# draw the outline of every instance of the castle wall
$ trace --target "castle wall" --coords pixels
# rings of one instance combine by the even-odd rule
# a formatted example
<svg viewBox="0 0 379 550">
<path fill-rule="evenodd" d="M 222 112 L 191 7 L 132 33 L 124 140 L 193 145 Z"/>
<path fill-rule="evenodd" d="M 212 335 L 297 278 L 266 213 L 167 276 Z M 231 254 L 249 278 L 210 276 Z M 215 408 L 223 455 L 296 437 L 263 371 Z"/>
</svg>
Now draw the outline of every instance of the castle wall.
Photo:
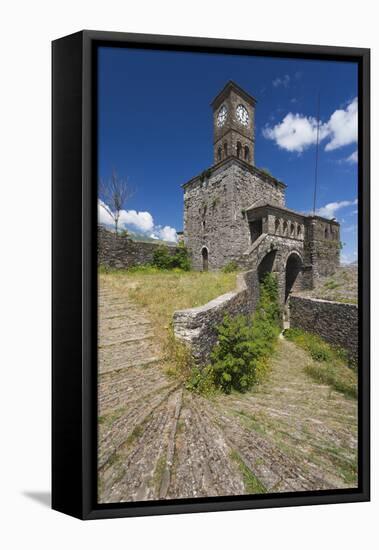
<svg viewBox="0 0 379 550">
<path fill-rule="evenodd" d="M 209 171 L 208 177 L 198 177 L 187 184 L 184 189 L 184 228 L 185 242 L 191 254 L 193 269 L 202 270 L 202 248 L 207 247 L 209 269 L 214 270 L 222 267 L 231 261 L 239 261 L 242 255 L 248 248 L 251 242 L 249 223 L 244 210 L 259 200 L 282 206 L 284 202 L 284 186 L 269 176 L 266 177 L 256 169 L 234 159 Z"/>
<path fill-rule="evenodd" d="M 358 361 L 358 306 L 353 304 L 349 304 L 302 297 L 294 295 L 291 295 L 289 302 L 290 308 L 290 324 L 291 328 L 298 328 L 318 335 L 334 346 L 341 347 L 347 350 L 350 356 L 354 361 Z"/>
<path fill-rule="evenodd" d="M 152 263 L 155 251 L 160 244 L 153 243 L 136 242 L 125 236 L 117 235 L 101 226 L 98 226 L 98 233 L 97 252 L 98 264 L 110 268 L 127 268 L 139 265 L 144 265 Z M 168 246 L 169 253 L 174 254 L 177 250 L 176 245 Z"/>
<path fill-rule="evenodd" d="M 316 216 L 307 218 L 305 240 L 304 244 L 305 250 L 305 257 L 308 264 L 312 266 L 312 284 L 320 277 L 332 275 L 340 265 L 340 227 L 337 222 L 320 218 Z"/>
</svg>

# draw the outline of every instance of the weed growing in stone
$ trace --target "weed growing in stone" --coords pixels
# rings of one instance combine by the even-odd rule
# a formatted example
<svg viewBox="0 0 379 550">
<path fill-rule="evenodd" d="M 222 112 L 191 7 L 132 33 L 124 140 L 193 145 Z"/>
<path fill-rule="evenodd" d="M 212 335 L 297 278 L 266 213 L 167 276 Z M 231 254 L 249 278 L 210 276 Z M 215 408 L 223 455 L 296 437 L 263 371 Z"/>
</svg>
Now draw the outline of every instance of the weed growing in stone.
<svg viewBox="0 0 379 550">
<path fill-rule="evenodd" d="M 245 488 L 247 494 L 262 494 L 267 493 L 267 490 L 261 482 L 246 465 L 239 454 L 234 450 L 232 450 L 230 456 L 231 458 L 237 465 L 242 474 Z"/>
</svg>

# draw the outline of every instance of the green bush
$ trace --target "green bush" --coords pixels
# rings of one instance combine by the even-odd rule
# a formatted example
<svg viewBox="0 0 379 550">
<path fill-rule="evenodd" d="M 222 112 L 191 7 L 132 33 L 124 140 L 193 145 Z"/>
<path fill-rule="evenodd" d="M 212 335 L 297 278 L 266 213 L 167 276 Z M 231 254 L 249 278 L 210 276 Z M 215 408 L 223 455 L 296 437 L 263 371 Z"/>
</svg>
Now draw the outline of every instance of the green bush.
<svg viewBox="0 0 379 550">
<path fill-rule="evenodd" d="M 192 368 L 190 375 L 187 380 L 186 389 L 204 395 L 212 395 L 215 391 L 214 375 L 213 373 L 212 366 L 208 365 L 202 368 L 196 366 Z"/>
<path fill-rule="evenodd" d="M 153 265 L 159 268 L 160 269 L 170 269 L 172 265 L 172 259 L 167 246 L 163 245 L 159 245 L 154 252 L 153 257 Z"/>
<path fill-rule="evenodd" d="M 153 257 L 153 266 L 162 269 L 168 270 L 177 268 L 186 271 L 190 271 L 190 262 L 187 248 L 183 244 L 179 244 L 174 254 L 170 253 L 168 246 L 164 245 L 159 245 L 154 252 Z"/>
<path fill-rule="evenodd" d="M 231 261 L 225 265 L 221 270 L 224 273 L 229 273 L 234 272 L 238 270 L 238 265 L 235 261 Z"/>
<path fill-rule="evenodd" d="M 233 318 L 226 316 L 218 329 L 218 342 L 211 354 L 211 369 L 214 385 L 225 393 L 229 393 L 233 390 L 243 392 L 248 390 L 261 379 L 267 369 L 267 360 L 274 350 L 277 337 L 280 331 L 279 321 L 280 313 L 277 282 L 275 276 L 270 273 L 265 278 L 260 287 L 260 297 L 255 314 L 251 317 L 240 315 Z"/>
<path fill-rule="evenodd" d="M 179 243 L 176 252 L 172 257 L 172 268 L 177 268 L 181 269 L 185 271 L 189 271 L 191 267 L 190 262 L 188 251 L 186 247 L 185 247 L 183 243 Z"/>
</svg>

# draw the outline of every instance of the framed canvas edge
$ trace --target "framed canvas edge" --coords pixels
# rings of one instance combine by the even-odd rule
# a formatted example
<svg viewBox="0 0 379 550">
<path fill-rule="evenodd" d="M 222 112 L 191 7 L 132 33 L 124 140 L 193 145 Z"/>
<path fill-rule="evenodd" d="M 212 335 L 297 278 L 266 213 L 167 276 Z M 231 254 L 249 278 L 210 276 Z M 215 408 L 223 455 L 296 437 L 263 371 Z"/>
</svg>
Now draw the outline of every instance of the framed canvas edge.
<svg viewBox="0 0 379 550">
<path fill-rule="evenodd" d="M 72 506 L 56 504 L 53 491 L 53 508 L 82 519 L 91 519 L 247 509 L 370 501 L 370 345 L 370 286 L 370 234 L 369 223 L 370 207 L 369 203 L 370 153 L 370 49 L 273 43 L 248 41 L 93 31 L 82 31 L 70 36 L 80 37 L 82 62 L 82 107 L 81 114 L 82 132 L 80 178 L 76 183 L 82 207 L 82 216 L 80 229 L 82 249 L 81 266 L 71 265 L 70 269 L 77 274 L 76 283 L 81 292 L 81 316 L 82 338 L 81 353 L 77 357 L 77 371 L 72 375 L 75 380 L 74 385 L 81 387 L 80 413 L 77 420 L 80 427 L 81 445 L 80 454 L 76 444 L 75 451 L 80 468 L 81 478 L 79 494 L 74 492 L 78 501 Z M 94 348 L 96 344 L 96 333 L 93 321 L 96 314 L 96 289 L 94 283 L 93 271 L 96 266 L 96 220 L 94 202 L 98 199 L 93 188 L 94 152 L 96 130 L 93 126 L 96 99 L 93 88 L 94 49 L 98 43 L 116 43 L 145 47 L 198 49 L 239 51 L 254 55 L 258 52 L 262 55 L 277 54 L 287 56 L 341 57 L 345 59 L 357 58 L 360 69 L 360 103 L 359 154 L 360 162 L 358 168 L 362 184 L 359 200 L 359 229 L 360 233 L 359 266 L 362 271 L 359 290 L 360 340 L 360 411 L 359 428 L 360 446 L 359 467 L 361 478 L 360 489 L 347 491 L 315 492 L 310 495 L 298 493 L 290 496 L 285 494 L 269 495 L 265 499 L 236 497 L 232 500 L 222 499 L 198 499 L 194 502 L 176 501 L 129 503 L 124 504 L 100 505 L 96 503 L 96 463 L 93 456 L 96 442 L 96 378 L 94 371 Z M 53 463 L 53 477 L 63 477 Z M 69 292 L 67 281 L 59 282 Z M 62 419 L 58 423 L 58 430 L 65 423 Z M 67 41 L 68 36 L 52 43 Z M 55 273 L 56 282 L 63 277 Z M 54 132 L 54 104 L 53 100 L 53 136 Z M 57 184 L 53 172 L 53 187 Z M 53 308 L 53 320 L 58 312 Z M 72 238 L 78 238 L 73 229 Z M 57 419 L 53 425 L 53 432 L 57 425 Z"/>
</svg>

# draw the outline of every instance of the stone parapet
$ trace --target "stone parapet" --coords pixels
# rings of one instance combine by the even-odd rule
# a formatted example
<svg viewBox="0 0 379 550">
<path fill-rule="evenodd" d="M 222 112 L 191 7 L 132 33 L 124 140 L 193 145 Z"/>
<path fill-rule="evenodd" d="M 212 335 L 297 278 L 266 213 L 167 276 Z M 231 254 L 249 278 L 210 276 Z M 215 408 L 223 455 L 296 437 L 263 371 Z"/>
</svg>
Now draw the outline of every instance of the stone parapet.
<svg viewBox="0 0 379 550">
<path fill-rule="evenodd" d="M 237 286 L 235 291 L 222 295 L 202 306 L 184 310 L 176 311 L 173 316 L 174 333 L 176 338 L 190 348 L 192 356 L 198 364 L 206 364 L 210 357 L 211 352 L 217 341 L 218 336 L 217 328 L 221 323 L 226 315 L 234 316 L 240 314 L 249 314 L 254 311 L 258 298 L 258 293 L 253 283 L 255 280 L 255 273 L 251 272 L 241 273 L 237 275 Z"/>
</svg>

